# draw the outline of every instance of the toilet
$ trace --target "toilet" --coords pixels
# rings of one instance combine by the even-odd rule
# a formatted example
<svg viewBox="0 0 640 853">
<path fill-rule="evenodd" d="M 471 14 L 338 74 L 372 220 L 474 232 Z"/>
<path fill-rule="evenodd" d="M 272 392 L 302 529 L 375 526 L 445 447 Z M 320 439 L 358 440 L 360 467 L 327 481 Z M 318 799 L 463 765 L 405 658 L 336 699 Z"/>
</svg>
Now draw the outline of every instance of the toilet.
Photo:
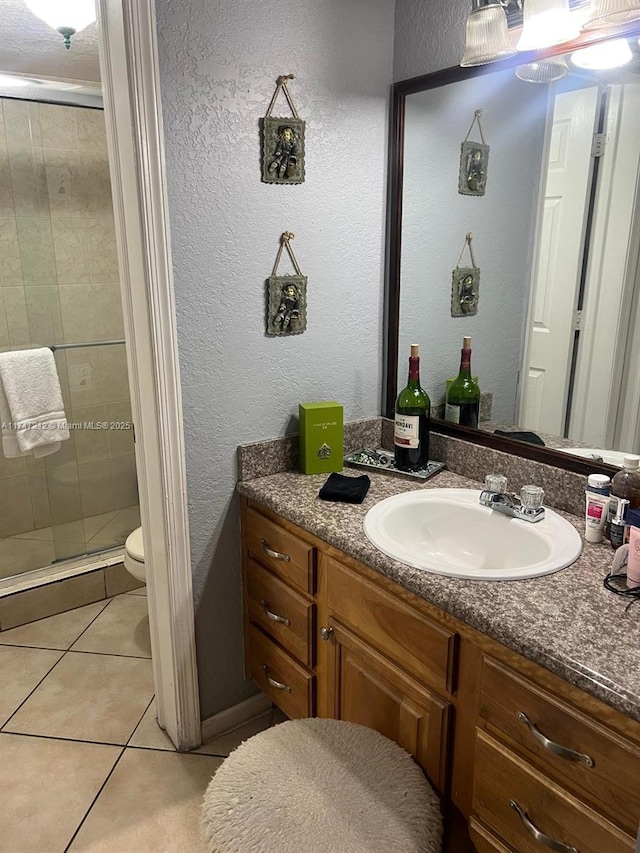
<svg viewBox="0 0 640 853">
<path fill-rule="evenodd" d="M 125 544 L 124 565 L 128 572 L 135 578 L 144 584 L 146 575 L 145 570 L 144 549 L 142 527 L 137 527 L 126 539 Z"/>
</svg>

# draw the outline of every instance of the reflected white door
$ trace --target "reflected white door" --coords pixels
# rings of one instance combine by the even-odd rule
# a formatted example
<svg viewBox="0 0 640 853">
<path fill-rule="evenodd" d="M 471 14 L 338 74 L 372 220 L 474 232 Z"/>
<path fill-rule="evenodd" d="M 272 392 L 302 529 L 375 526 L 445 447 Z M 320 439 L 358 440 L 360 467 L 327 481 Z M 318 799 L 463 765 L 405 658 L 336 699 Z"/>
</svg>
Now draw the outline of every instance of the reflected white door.
<svg viewBox="0 0 640 853">
<path fill-rule="evenodd" d="M 582 252 L 592 159 L 592 138 L 595 130 L 599 88 L 593 87 L 556 94 L 548 145 L 548 162 L 542 209 L 539 215 L 537 245 L 527 328 L 528 336 L 527 354 L 523 372 L 523 395 L 519 422 L 528 428 L 558 435 L 563 435 L 574 335 L 575 318 L 582 264 Z"/>
<path fill-rule="evenodd" d="M 631 321 L 637 312 L 640 316 L 640 300 L 637 295 L 640 280 L 640 83 L 626 83 L 622 85 L 609 85 L 607 102 L 606 145 L 600 164 L 589 247 L 589 264 L 586 282 L 569 433 L 570 439 L 601 448 L 614 448 L 629 452 L 638 446 L 636 428 L 640 406 L 640 364 L 637 337 L 640 327 Z"/>
</svg>

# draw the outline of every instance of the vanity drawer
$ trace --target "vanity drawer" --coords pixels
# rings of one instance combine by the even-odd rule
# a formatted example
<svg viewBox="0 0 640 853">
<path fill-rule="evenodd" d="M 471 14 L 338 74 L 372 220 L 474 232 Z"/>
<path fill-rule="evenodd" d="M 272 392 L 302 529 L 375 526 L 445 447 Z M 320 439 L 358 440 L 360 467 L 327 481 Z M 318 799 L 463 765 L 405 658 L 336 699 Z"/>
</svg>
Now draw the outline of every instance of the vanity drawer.
<svg viewBox="0 0 640 853">
<path fill-rule="evenodd" d="M 475 847 L 476 853 L 512 853 L 512 849 L 507 847 L 500 841 L 488 830 L 472 816 L 469 822 L 469 836 Z"/>
<path fill-rule="evenodd" d="M 328 604 L 330 613 L 338 617 L 384 654 L 420 681 L 452 693 L 454 689 L 453 680 L 457 634 L 439 626 L 399 599 L 395 598 L 360 576 L 356 577 L 338 562 L 330 558 L 327 561 L 328 583 Z"/>
<path fill-rule="evenodd" d="M 634 841 L 615 826 L 547 778 L 481 730 L 476 730 L 475 771 L 473 793 L 473 812 L 481 821 L 520 853 L 539 853 L 550 845 L 534 837 L 536 829 L 547 837 L 567 846 L 567 853 L 573 853 L 572 847 L 581 853 L 633 853 Z M 516 804 L 521 811 L 520 816 L 512 804 Z M 563 847 L 552 847 L 559 851 Z"/>
<path fill-rule="evenodd" d="M 634 831 L 640 820 L 640 750 L 632 744 L 617 737 L 597 723 L 493 660 L 485 657 L 483 664 L 480 710 L 481 716 L 496 729 L 506 734 L 539 760 L 557 777 L 588 797 L 599 809 L 603 800 L 607 805 L 607 812 L 629 831 Z M 587 757 L 593 762 L 592 766 L 568 756 L 559 755 L 543 744 L 545 738 L 557 745 Z M 519 716 L 525 714 L 530 723 Z"/>
<path fill-rule="evenodd" d="M 313 716 L 315 711 L 315 677 L 298 663 L 253 625 L 249 625 L 246 634 L 246 673 L 278 706 L 291 719 Z"/>
<path fill-rule="evenodd" d="M 314 548 L 305 542 L 270 520 L 251 509 L 247 508 L 245 517 L 247 546 L 250 553 L 263 564 L 270 568 L 272 572 L 306 593 L 313 595 L 315 582 L 314 571 Z"/>
<path fill-rule="evenodd" d="M 277 641 L 301 662 L 309 667 L 313 667 L 313 631 L 315 606 L 249 557 L 247 561 L 246 572 L 247 595 L 249 618 Z"/>
</svg>

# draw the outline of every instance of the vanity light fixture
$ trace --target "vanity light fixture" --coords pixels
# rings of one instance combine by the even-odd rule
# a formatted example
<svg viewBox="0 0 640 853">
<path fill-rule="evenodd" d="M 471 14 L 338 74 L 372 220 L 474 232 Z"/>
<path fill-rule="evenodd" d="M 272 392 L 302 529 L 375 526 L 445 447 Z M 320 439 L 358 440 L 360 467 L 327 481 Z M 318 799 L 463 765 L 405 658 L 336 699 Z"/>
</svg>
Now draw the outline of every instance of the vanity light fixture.
<svg viewBox="0 0 640 853">
<path fill-rule="evenodd" d="M 627 40 L 622 38 L 610 41 L 592 45 L 574 52 L 571 56 L 571 62 L 578 67 L 593 70 L 604 70 L 623 66 L 633 59 L 633 54 Z"/>
<path fill-rule="evenodd" d="M 460 65 L 464 67 L 481 65 L 512 56 L 516 53 L 510 42 L 505 9 L 500 0 L 472 0 L 472 9 L 467 19 L 466 26 L 466 44 L 464 54 Z"/>
<path fill-rule="evenodd" d="M 601 29 L 611 25 L 624 25 L 640 19 L 640 0 L 592 0 L 590 12 L 588 17 L 582 28 L 585 31 Z"/>
<path fill-rule="evenodd" d="M 94 0 L 25 0 L 25 4 L 30 11 L 62 35 L 64 40 L 64 46 L 69 50 L 71 42 L 71 37 L 76 33 L 84 29 L 96 19 Z"/>
<path fill-rule="evenodd" d="M 571 14 L 568 0 L 524 0 L 524 13 L 522 33 L 517 46 L 518 51 L 536 50 L 574 39 L 579 35 L 579 26 Z"/>
<path fill-rule="evenodd" d="M 542 84 L 548 84 L 558 80 L 566 76 L 569 70 L 568 64 L 563 57 L 559 56 L 524 64 L 516 68 L 515 73 L 518 78 L 526 82 Z"/>
</svg>

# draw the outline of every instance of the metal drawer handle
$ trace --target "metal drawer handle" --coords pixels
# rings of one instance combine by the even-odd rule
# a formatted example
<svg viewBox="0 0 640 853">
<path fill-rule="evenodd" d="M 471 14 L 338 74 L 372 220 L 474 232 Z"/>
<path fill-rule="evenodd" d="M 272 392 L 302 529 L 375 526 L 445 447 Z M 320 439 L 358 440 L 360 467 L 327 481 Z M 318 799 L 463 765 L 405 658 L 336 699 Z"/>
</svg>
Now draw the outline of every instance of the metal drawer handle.
<svg viewBox="0 0 640 853">
<path fill-rule="evenodd" d="M 532 735 L 544 748 L 565 759 L 582 763 L 589 767 L 593 767 L 595 763 L 593 759 L 588 755 L 576 751 L 556 743 L 547 738 L 528 717 L 525 713 L 521 711 L 517 714 L 517 719 L 527 725 Z"/>
<path fill-rule="evenodd" d="M 277 689 L 287 691 L 285 692 L 291 693 L 291 688 L 285 684 L 274 679 L 270 677 L 269 672 L 269 668 L 266 664 L 262 664 L 262 668 L 265 673 L 266 678 L 269 684 L 273 687 Z"/>
<path fill-rule="evenodd" d="M 509 802 L 511 807 L 517 813 L 526 829 L 533 837 L 538 842 L 559 853 L 580 853 L 575 847 L 556 841 L 543 833 L 531 822 L 527 814 L 514 799 Z"/>
<path fill-rule="evenodd" d="M 290 562 L 290 556 L 276 551 L 275 551 L 269 547 L 265 539 L 261 539 L 260 543 L 263 549 L 267 555 L 274 559 Z"/>
<path fill-rule="evenodd" d="M 266 615 L 268 619 L 277 623 L 280 623 L 286 626 L 290 626 L 290 620 L 287 618 L 276 614 L 269 610 L 268 603 L 265 599 L 261 599 L 260 604 L 263 608 Z"/>
<path fill-rule="evenodd" d="M 324 627 L 324 626 L 320 628 L 320 635 L 322 640 L 327 641 L 330 639 L 334 632 L 334 629 L 330 627 Z"/>
</svg>

